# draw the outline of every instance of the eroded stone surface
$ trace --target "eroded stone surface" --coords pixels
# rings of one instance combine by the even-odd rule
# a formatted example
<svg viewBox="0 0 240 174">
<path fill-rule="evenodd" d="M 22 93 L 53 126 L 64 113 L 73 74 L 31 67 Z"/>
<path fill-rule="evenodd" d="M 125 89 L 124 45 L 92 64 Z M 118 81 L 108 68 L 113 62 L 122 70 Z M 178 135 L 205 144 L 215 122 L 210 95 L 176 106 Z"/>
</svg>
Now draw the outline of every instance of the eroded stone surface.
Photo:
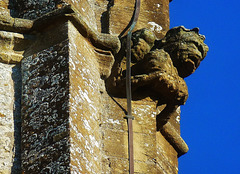
<svg viewBox="0 0 240 174">
<path fill-rule="evenodd" d="M 5 174 L 12 173 L 10 172 L 17 173 L 20 169 L 20 128 L 21 124 L 20 113 L 20 100 L 21 80 L 21 76 L 19 66 L 13 65 L 7 65 L 0 62 L 0 102 L 1 106 L 0 111 L 0 151 L 1 156 L 0 157 L 0 173 Z"/>
<path fill-rule="evenodd" d="M 42 1 L 34 0 L 18 0 L 15 4 L 15 9 L 16 7 L 18 13 L 18 17 L 22 18 L 31 19 L 36 19 L 41 16 L 52 11 L 63 7 L 69 4 L 73 5 L 87 21 L 89 25 L 95 29 L 97 29 L 96 23 L 94 10 L 95 5 L 94 4 L 95 0 L 83 0 L 85 1 L 79 0 L 40 0 Z"/>
<path fill-rule="evenodd" d="M 99 126 L 100 122 L 100 116 L 99 111 L 101 107 L 100 102 L 100 83 L 101 79 L 96 55 L 94 49 L 72 24 L 69 24 L 70 42 L 69 48 L 70 50 L 69 64 L 70 82 L 69 86 L 70 92 L 70 114 L 69 118 L 70 130 L 70 156 L 71 162 L 70 164 L 72 173 L 90 173 L 94 174 L 101 173 L 101 160 L 102 156 L 101 145 L 102 141 L 101 136 L 101 131 Z"/>
<path fill-rule="evenodd" d="M 96 11 L 95 13 L 98 29 L 98 30 L 115 35 L 119 35 L 124 29 L 128 24 L 131 19 L 134 10 L 134 6 L 135 0 L 127 0 L 109 1 L 96 0 L 97 6 L 95 7 Z M 161 38 L 165 35 L 169 28 L 169 0 L 141 0 L 141 10 L 138 22 L 134 30 L 137 30 L 143 28 L 147 28 L 154 32 L 157 37 Z"/>
<path fill-rule="evenodd" d="M 174 148 L 170 146 L 166 139 L 160 134 L 162 133 L 156 131 L 156 117 L 157 113 L 156 108 L 157 103 L 148 98 L 149 99 L 134 101 L 132 103 L 133 108 L 133 113 L 132 113 L 135 118 L 133 122 L 134 153 L 135 165 L 135 172 L 144 173 L 177 173 L 177 153 Z M 128 173 L 128 132 L 127 121 L 128 120 L 124 119 L 127 106 L 126 103 L 126 99 L 114 98 L 110 98 L 106 92 L 102 93 L 101 102 L 103 106 L 101 114 L 102 118 L 102 123 L 101 125 L 103 133 L 102 141 L 103 145 L 103 149 L 104 155 L 102 159 L 103 165 L 103 173 Z"/>
<path fill-rule="evenodd" d="M 10 16 L 10 8 L 12 7 L 11 4 L 10 2 L 9 4 L 9 0 L 1 0 L 0 3 L 0 16 Z"/>
<path fill-rule="evenodd" d="M 22 62 L 22 119 L 22 161 L 23 171 L 26 173 L 51 173 L 56 170 L 59 173 L 68 173 L 70 169 L 69 166 L 70 159 L 69 148 L 69 129 L 68 112 L 69 90 L 67 87 L 69 83 L 68 72 L 68 40 L 48 48 L 26 58 Z"/>
<path fill-rule="evenodd" d="M 109 33 L 115 35 L 119 35 L 124 29 L 127 25 L 131 18 L 132 14 L 134 10 L 134 1 L 124 0 L 119 1 L 85 0 L 43 0 L 39 1 L 35 0 L 17 0 L 14 4 L 13 2 L 15 13 L 21 18 L 31 19 L 35 19 L 53 10 L 61 8 L 66 5 L 69 4 L 73 5 L 88 22 L 88 24 L 99 32 L 105 33 Z M 169 28 L 169 0 L 143 0 L 141 3 L 141 11 L 138 23 L 136 27 L 138 29 L 146 27 L 153 31 L 157 36 L 157 37 L 162 38 L 166 33 Z M 121 15 L 121 18 L 118 16 Z"/>
<path fill-rule="evenodd" d="M 0 62 L 7 63 L 18 63 L 22 60 L 23 56 L 23 54 L 28 45 L 28 44 L 30 41 L 31 40 L 22 34 L 15 33 L 11 32 L 4 31 L 0 31 Z"/>
<path fill-rule="evenodd" d="M 1 66 L 0 77 L 1 84 L 0 91 L 1 104 L 0 115 L 0 130 L 1 128 L 0 137 L 1 135 L 0 144 L 0 155 L 1 153 L 0 162 L 0 173 L 4 173 L 9 174 L 11 173 L 12 162 L 13 158 L 13 152 L 12 152 L 14 145 L 14 127 L 13 114 L 14 94 L 14 89 L 13 82 L 11 77 L 12 73 L 12 66 L 1 64 L 0 65 Z M 7 81 L 5 80 L 8 79 Z"/>
<path fill-rule="evenodd" d="M 40 0 L 42 1 L 36 0 L 16 0 L 15 7 L 16 8 L 18 12 L 18 16 L 22 18 L 32 19 L 36 19 L 36 18 L 53 10 L 56 9 L 58 4 L 60 5 L 65 3 L 60 0 Z"/>
</svg>

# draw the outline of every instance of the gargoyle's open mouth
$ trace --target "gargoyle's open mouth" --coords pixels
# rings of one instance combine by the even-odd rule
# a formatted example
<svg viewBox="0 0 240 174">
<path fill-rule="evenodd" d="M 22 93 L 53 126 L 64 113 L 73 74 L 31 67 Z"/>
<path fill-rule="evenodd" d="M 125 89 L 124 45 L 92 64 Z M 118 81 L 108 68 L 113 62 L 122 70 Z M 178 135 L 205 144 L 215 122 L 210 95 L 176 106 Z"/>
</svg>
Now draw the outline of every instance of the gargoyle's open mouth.
<svg viewBox="0 0 240 174">
<path fill-rule="evenodd" d="M 187 55 L 183 60 L 182 58 L 181 65 L 180 63 L 178 68 L 177 66 L 178 71 L 180 76 L 184 78 L 185 77 L 186 77 L 190 75 L 199 67 L 201 58 L 199 55 L 192 53 L 194 54 L 188 53 Z"/>
<path fill-rule="evenodd" d="M 200 65 L 200 57 L 196 55 L 189 54 L 188 57 L 194 64 L 195 69 L 199 67 L 198 66 Z"/>
</svg>

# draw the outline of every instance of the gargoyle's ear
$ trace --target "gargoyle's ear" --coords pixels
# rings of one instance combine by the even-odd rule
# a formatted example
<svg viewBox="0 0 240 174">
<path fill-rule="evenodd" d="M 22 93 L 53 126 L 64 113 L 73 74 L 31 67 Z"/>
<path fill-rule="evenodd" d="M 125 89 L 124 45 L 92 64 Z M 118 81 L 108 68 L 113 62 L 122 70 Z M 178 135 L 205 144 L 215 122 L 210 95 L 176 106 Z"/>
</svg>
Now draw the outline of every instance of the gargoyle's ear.
<svg viewBox="0 0 240 174">
<path fill-rule="evenodd" d="M 197 27 L 193 28 L 192 31 L 194 31 L 199 34 L 199 28 Z"/>
<path fill-rule="evenodd" d="M 206 57 L 208 50 L 209 52 L 209 48 L 204 42 L 201 46 L 201 50 L 200 50 L 202 54 L 202 60 Z M 205 36 L 204 37 L 205 39 Z"/>
</svg>

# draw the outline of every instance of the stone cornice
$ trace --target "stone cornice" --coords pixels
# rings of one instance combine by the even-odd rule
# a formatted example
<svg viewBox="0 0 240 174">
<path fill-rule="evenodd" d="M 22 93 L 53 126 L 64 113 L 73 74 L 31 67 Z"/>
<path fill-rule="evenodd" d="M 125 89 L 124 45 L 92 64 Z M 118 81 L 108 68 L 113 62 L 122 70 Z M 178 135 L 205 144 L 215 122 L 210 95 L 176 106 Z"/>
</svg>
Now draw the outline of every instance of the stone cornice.
<svg viewBox="0 0 240 174">
<path fill-rule="evenodd" d="M 22 19 L 18 18 L 13 18 L 9 16 L 0 15 L 0 43 L 1 41 L 0 49 L 1 47 L 0 56 L 0 61 L 4 63 L 16 63 L 21 61 L 24 50 L 27 46 L 26 44 L 31 40 L 29 36 L 33 36 L 37 33 L 42 31 L 48 26 L 53 23 L 57 21 L 65 21 L 70 20 L 84 37 L 88 39 L 96 48 L 106 51 L 110 51 L 114 54 L 118 52 L 120 48 L 120 42 L 117 36 L 115 36 L 108 34 L 100 33 L 94 30 L 91 26 L 87 25 L 86 21 L 84 19 L 76 9 L 70 5 L 69 5 L 59 9 L 55 10 L 35 20 Z M 14 50 L 19 47 L 21 47 L 21 50 Z M 19 46 L 23 44 L 25 46 Z M 8 34 L 4 33 L 8 32 Z"/>
</svg>

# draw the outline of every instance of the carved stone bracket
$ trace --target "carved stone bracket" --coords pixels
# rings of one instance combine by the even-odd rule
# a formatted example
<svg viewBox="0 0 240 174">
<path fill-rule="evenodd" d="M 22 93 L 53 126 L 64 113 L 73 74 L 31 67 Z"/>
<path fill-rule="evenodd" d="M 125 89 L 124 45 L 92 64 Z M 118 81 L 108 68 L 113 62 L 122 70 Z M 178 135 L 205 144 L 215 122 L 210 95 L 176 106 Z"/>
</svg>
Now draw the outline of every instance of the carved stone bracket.
<svg viewBox="0 0 240 174">
<path fill-rule="evenodd" d="M 22 60 L 24 51 L 28 46 L 28 45 L 31 41 L 31 37 L 23 34 L 16 33 L 5 31 L 0 31 L 0 62 L 7 63 L 7 64 L 16 63 L 20 62 Z"/>
<path fill-rule="evenodd" d="M 117 36 L 112 35 L 98 32 L 87 24 L 87 23 L 77 10 L 71 5 L 68 5 L 64 7 L 51 12 L 46 14 L 35 20 L 33 20 L 14 18 L 7 16 L 0 15 L 0 30 L 4 30 L 0 34 L 0 40 L 1 46 L 0 54 L 1 58 L 0 61 L 7 63 L 15 63 L 20 62 L 23 57 L 24 52 L 27 47 L 31 45 L 30 43 L 34 42 L 37 36 L 36 34 L 42 31 L 46 28 L 51 24 L 62 21 L 71 21 L 83 36 L 91 42 L 95 46 L 96 50 L 96 55 L 98 55 L 100 65 L 99 68 L 102 78 L 107 78 L 110 74 L 111 68 L 113 64 L 114 60 L 113 54 L 116 54 L 120 49 L 120 42 Z"/>
</svg>

